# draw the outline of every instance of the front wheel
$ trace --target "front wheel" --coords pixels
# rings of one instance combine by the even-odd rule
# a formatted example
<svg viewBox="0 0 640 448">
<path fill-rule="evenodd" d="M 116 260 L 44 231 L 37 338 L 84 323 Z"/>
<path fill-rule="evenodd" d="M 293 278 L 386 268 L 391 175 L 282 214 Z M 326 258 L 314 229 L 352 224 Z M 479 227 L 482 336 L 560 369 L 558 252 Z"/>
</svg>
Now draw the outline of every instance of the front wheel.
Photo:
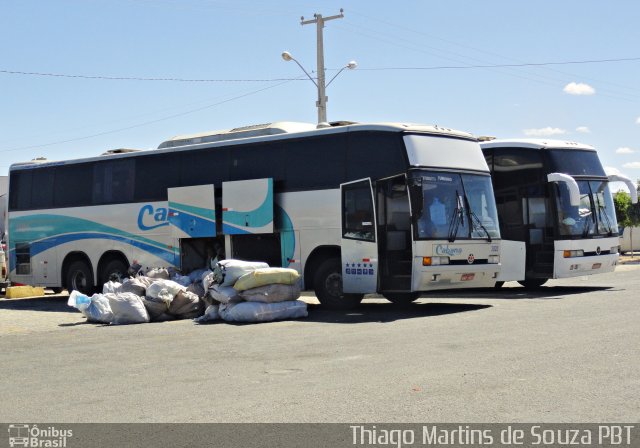
<svg viewBox="0 0 640 448">
<path fill-rule="evenodd" d="M 384 297 L 391 302 L 397 305 L 406 305 L 412 303 L 420 297 L 420 292 L 409 292 L 407 293 L 383 293 Z"/>
<path fill-rule="evenodd" d="M 93 293 L 94 287 L 93 273 L 88 265 L 82 261 L 75 261 L 70 264 L 66 274 L 66 287 L 69 292 L 76 290 L 84 294 L 89 295 Z"/>
<path fill-rule="evenodd" d="M 524 279 L 526 280 L 518 281 L 518 283 L 527 289 L 537 289 L 547 282 L 548 279 Z"/>
<path fill-rule="evenodd" d="M 318 299 L 324 307 L 332 309 L 350 309 L 356 307 L 363 299 L 363 294 L 343 294 L 341 263 L 339 258 L 333 258 L 324 261 L 319 267 L 315 274 L 314 281 L 315 292 Z"/>
</svg>

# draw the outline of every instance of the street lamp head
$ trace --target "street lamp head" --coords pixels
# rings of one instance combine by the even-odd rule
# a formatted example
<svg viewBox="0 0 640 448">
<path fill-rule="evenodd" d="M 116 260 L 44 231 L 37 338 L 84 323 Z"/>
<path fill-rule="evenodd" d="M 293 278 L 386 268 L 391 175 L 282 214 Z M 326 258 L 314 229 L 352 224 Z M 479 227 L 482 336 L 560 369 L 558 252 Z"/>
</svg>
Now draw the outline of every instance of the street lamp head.
<svg viewBox="0 0 640 448">
<path fill-rule="evenodd" d="M 352 60 L 346 65 L 346 69 L 347 68 L 351 70 L 356 69 L 358 65 L 357 62 Z"/>
<path fill-rule="evenodd" d="M 282 59 L 286 61 L 290 61 L 294 59 L 291 54 L 287 51 L 284 51 L 281 56 L 282 56 Z"/>
</svg>

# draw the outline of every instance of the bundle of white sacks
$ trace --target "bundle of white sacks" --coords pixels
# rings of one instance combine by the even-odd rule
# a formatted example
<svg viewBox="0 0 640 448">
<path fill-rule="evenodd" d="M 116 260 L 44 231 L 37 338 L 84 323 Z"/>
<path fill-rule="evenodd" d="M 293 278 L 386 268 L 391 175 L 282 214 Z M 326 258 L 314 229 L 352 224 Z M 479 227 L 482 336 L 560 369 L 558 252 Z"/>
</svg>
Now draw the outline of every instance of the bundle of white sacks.
<svg viewBox="0 0 640 448">
<path fill-rule="evenodd" d="M 155 269 L 119 283 L 110 281 L 104 284 L 102 293 L 89 297 L 76 291 L 71 293 L 67 304 L 80 310 L 90 321 L 113 324 L 126 324 L 192 318 L 201 323 L 221 319 L 231 322 L 263 322 L 308 316 L 306 303 L 295 299 L 300 297 L 299 276 L 296 270 L 284 268 L 270 268 L 266 263 L 235 260 L 224 260 L 219 262 L 214 270 L 201 270 L 193 272 L 188 276 L 175 275 L 171 277 L 166 269 Z"/>
<path fill-rule="evenodd" d="M 270 268 L 267 263 L 257 262 L 248 262 L 234 259 L 219 261 L 213 272 L 203 277 L 203 285 L 211 302 L 205 311 L 204 315 L 196 320 L 201 323 L 222 319 L 229 322 L 263 322 L 304 317 L 308 316 L 306 303 L 298 300 L 300 296 L 299 275 L 296 270 L 285 268 Z"/>
</svg>

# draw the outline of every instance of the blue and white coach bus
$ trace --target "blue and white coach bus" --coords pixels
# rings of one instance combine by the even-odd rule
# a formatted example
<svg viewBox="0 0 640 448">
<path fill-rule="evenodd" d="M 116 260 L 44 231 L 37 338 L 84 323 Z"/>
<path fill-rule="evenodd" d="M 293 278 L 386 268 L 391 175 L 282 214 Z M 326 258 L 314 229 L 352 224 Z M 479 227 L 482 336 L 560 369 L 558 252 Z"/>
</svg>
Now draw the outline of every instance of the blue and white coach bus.
<svg viewBox="0 0 640 448">
<path fill-rule="evenodd" d="M 393 302 L 411 302 L 423 292 L 436 289 L 493 286 L 500 268 L 500 236 L 490 173 L 477 140 L 469 134 L 435 126 L 404 124 L 359 124 L 342 121 L 321 129 L 309 124 L 284 122 L 174 138 L 164 142 L 155 151 L 111 151 L 97 157 L 57 162 L 42 160 L 12 165 L 10 169 L 9 230 L 10 277 L 13 282 L 89 292 L 115 274 L 122 274 L 135 261 L 143 266 L 173 266 L 185 272 L 204 266 L 214 247 L 223 247 L 227 258 L 266 261 L 272 266 L 292 267 L 302 274 L 304 288 L 314 290 L 322 305 L 338 308 L 356 306 L 366 293 L 380 293 Z"/>
<path fill-rule="evenodd" d="M 606 176 L 595 148 L 585 144 L 554 140 L 530 139 L 495 139 L 482 142 L 481 146 L 492 175 L 502 235 L 502 263 L 504 267 L 500 274 L 497 286 L 501 286 L 504 281 L 516 280 L 527 288 L 537 288 L 548 280 L 609 272 L 614 270 L 618 260 L 619 237 L 614 205 L 609 186 L 609 181 L 623 181 L 630 187 L 633 202 L 637 202 L 637 194 L 634 182 L 623 176 Z"/>
</svg>

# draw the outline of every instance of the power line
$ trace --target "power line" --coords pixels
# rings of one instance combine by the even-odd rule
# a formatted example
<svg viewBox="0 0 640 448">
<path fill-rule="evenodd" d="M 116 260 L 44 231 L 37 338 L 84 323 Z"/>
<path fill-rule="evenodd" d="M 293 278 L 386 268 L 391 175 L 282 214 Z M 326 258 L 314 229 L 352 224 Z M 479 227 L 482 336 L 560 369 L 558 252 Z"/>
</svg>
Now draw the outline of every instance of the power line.
<svg viewBox="0 0 640 448">
<path fill-rule="evenodd" d="M 42 144 L 26 146 L 0 150 L 0 152 L 8 152 L 50 146 L 77 141 L 85 140 L 96 137 L 119 132 L 136 128 L 190 114 L 197 112 L 219 105 L 223 104 L 252 95 L 286 84 L 286 83 L 291 82 L 288 80 L 266 87 L 246 93 L 195 109 L 153 120 L 125 127 L 97 133 L 80 137 L 63 140 Z M 301 79 L 303 78 L 294 78 L 292 81 Z"/>
<path fill-rule="evenodd" d="M 497 64 L 475 65 L 453 66 L 439 66 L 417 67 L 391 67 L 369 68 L 359 68 L 359 70 L 377 71 L 394 70 L 433 70 L 456 69 L 496 68 L 518 67 L 537 66 L 563 65 L 580 64 L 617 62 L 640 61 L 640 57 L 636 57 L 634 58 L 626 58 L 610 59 L 592 60 L 570 61 L 548 62 L 531 63 L 511 64 Z"/>
<path fill-rule="evenodd" d="M 222 83 L 243 82 L 269 82 L 298 81 L 302 78 L 287 78 L 253 79 L 248 78 L 244 79 L 197 79 L 166 77 L 146 77 L 124 76 L 119 77 L 102 75 L 67 74 L 59 73 L 31 72 L 12 70 L 0 70 L 0 73 L 18 75 L 86 79 L 98 80 L 131 81 L 145 81 L 160 82 L 211 83 L 218 82 Z M 466 69 L 491 68 L 504 68 L 527 67 L 603 63 L 627 62 L 640 61 L 640 57 L 634 57 L 630 58 L 622 58 L 568 61 L 559 61 L 505 64 L 458 65 L 444 66 L 410 67 L 377 67 L 367 68 L 359 67 L 359 71 L 386 71 L 437 70 Z"/>
<path fill-rule="evenodd" d="M 300 80 L 297 78 L 283 78 L 261 79 L 192 79 L 165 77 L 155 78 L 157 77 L 139 77 L 127 76 L 120 77 L 101 75 L 68 74 L 58 73 L 32 72 L 8 70 L 0 70 L 0 73 L 8 74 L 21 75 L 48 77 L 73 78 L 101 80 L 109 80 L 146 81 L 159 81 L 182 82 L 205 83 L 222 82 L 270 82 L 291 81 Z"/>
</svg>

